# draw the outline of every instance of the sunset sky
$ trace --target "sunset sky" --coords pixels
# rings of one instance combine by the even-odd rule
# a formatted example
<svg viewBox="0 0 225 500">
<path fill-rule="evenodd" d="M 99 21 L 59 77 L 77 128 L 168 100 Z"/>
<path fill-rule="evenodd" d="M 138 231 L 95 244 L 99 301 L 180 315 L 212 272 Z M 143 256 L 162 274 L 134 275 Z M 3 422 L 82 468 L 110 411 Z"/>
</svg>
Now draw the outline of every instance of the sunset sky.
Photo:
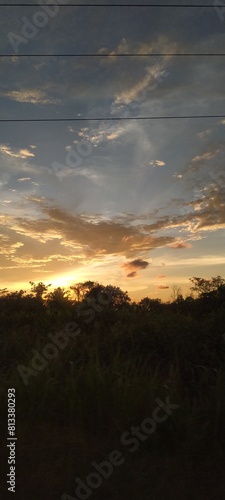
<svg viewBox="0 0 225 500">
<path fill-rule="evenodd" d="M 90 280 L 118 286 L 127 291 L 134 301 L 147 296 L 168 301 L 173 283 L 181 287 L 184 297 L 189 293 L 189 278 L 193 276 L 208 278 L 225 274 L 225 181 L 224 156 L 225 117 L 218 118 L 106 121 L 0 122 L 0 219 L 1 229 L 0 288 L 30 290 L 29 281 L 51 283 L 55 287 Z M 138 57 L 118 57 L 117 54 L 170 53 L 225 53 L 225 22 L 214 8 L 73 7 L 64 1 L 68 5 L 45 17 L 36 14 L 45 11 L 40 7 L 0 7 L 0 53 L 15 56 L 0 59 L 0 119 L 93 118 L 210 115 L 225 115 L 225 57 L 174 57 L 170 56 Z M 15 57 L 19 54 L 91 54 L 113 53 L 112 57 Z M 24 15 L 27 23 L 33 19 L 46 24 L 29 32 L 30 39 L 24 37 Z M 198 1 L 199 5 L 212 5 L 212 1 Z"/>
</svg>

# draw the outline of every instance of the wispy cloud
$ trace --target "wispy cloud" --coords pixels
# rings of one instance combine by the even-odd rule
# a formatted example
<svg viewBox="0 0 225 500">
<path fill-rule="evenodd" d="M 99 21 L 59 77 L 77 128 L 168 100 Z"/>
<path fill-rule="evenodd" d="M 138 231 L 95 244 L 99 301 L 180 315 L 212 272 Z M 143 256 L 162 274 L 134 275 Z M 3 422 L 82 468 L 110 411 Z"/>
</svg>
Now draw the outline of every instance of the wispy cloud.
<svg viewBox="0 0 225 500">
<path fill-rule="evenodd" d="M 151 166 L 155 167 L 157 166 L 161 167 L 159 166 L 164 166 L 166 165 L 164 161 L 160 160 L 152 160 L 148 162 L 145 162 L 145 165 L 148 166 L 148 165 Z"/>
<path fill-rule="evenodd" d="M 206 160 L 210 160 L 216 157 L 220 151 L 220 149 L 215 149 L 217 150 L 205 152 L 200 155 L 198 155 L 192 159 L 192 163 L 201 162 Z"/>
<path fill-rule="evenodd" d="M 167 246 L 174 249 L 193 248 L 192 247 L 192 245 L 188 243 L 182 241 L 178 241 L 173 243 L 172 243 Z"/>
<path fill-rule="evenodd" d="M 145 69 L 145 75 L 135 84 L 127 88 L 121 92 L 116 94 L 114 102 L 116 106 L 121 104 L 126 105 L 130 104 L 133 101 L 137 99 L 138 95 L 142 93 L 145 89 L 151 90 L 158 86 L 157 82 L 162 76 L 165 71 L 165 66 L 163 63 L 159 63 L 152 66 L 147 66 Z"/>
<path fill-rule="evenodd" d="M 206 139 L 212 132 L 212 129 L 208 128 L 210 129 L 207 129 L 196 134 L 198 138 L 200 138 L 202 140 Z"/>
<path fill-rule="evenodd" d="M 202 167 L 209 166 L 211 161 L 215 159 L 221 152 L 224 146 L 222 144 L 220 145 L 215 147 L 209 148 L 208 144 L 207 147 L 198 155 L 194 156 L 189 164 L 184 170 L 181 175 L 196 173 L 195 172 L 199 171 Z"/>
<path fill-rule="evenodd" d="M 26 178 L 21 178 L 17 179 L 19 183 L 20 182 L 30 181 L 32 179 L 29 177 L 24 177 Z"/>
<path fill-rule="evenodd" d="M 161 35 L 156 37 L 150 42 L 135 41 L 131 39 L 126 38 L 122 38 L 116 47 L 112 51 L 106 46 L 102 47 L 98 51 L 99 54 L 107 53 L 113 56 L 106 59 L 101 59 L 105 64 L 110 62 L 114 62 L 118 60 L 117 55 L 126 53 L 133 54 L 142 54 L 161 53 L 165 52 L 170 53 L 185 50 L 176 42 L 174 42 L 164 35 Z M 169 59 L 168 55 L 165 59 Z"/>
<path fill-rule="evenodd" d="M 44 105 L 53 104 L 60 104 L 60 100 L 59 99 L 50 97 L 45 91 L 38 89 L 25 89 L 18 91 L 14 91 L 0 92 L 0 96 L 2 96 L 14 101 L 23 103 L 40 104 L 46 104 Z"/>
<path fill-rule="evenodd" d="M 94 145 L 97 145 L 103 142 L 115 140 L 123 134 L 126 128 L 118 124 L 107 122 L 103 122 L 98 128 L 94 128 L 90 129 L 86 127 L 82 128 L 81 129 L 78 133 L 78 136 Z M 80 141 L 76 140 L 74 142 L 75 144 Z"/>
<path fill-rule="evenodd" d="M 1 255 L 7 257 L 14 256 L 18 249 L 24 246 L 24 245 L 22 242 L 18 241 L 14 242 L 12 238 L 7 235 L 3 233 L 1 234 L 0 235 L 1 239 L 0 250 Z"/>
<path fill-rule="evenodd" d="M 12 151 L 12 149 L 7 145 L 1 144 L 0 147 L 0 152 L 16 158 L 20 158 L 22 159 L 26 158 L 33 157 L 36 155 L 27 149 L 21 149 L 17 151 Z"/>
</svg>

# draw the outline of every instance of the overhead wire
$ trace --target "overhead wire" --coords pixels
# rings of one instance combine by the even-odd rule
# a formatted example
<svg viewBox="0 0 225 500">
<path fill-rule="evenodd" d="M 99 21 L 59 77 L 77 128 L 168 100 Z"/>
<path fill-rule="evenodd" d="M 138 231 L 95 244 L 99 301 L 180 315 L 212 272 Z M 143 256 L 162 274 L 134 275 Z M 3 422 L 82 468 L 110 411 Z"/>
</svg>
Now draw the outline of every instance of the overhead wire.
<svg viewBox="0 0 225 500">
<path fill-rule="evenodd" d="M 73 4 L 70 3 L 66 4 L 62 4 L 58 3 L 51 3 L 45 4 L 47 3 L 27 4 L 23 3 L 17 4 L 16 3 L 10 4 L 0 4 L 0 7 L 46 7 L 57 6 L 66 8 L 67 7 L 123 7 L 130 8 L 134 7 L 159 8 L 215 8 L 215 6 L 207 4 L 208 5 L 185 4 L 187 5 L 175 4 L 170 5 L 166 4 Z"/>
<path fill-rule="evenodd" d="M 90 57 L 111 57 L 109 58 L 116 57 L 164 57 L 168 56 L 173 57 L 224 57 L 225 53 L 129 53 L 131 54 L 125 53 L 96 53 L 78 54 L 80 53 L 74 54 L 69 53 L 61 54 L 17 54 L 0 54 L 0 57 L 3 58 L 32 57 Z"/>
<path fill-rule="evenodd" d="M 195 115 L 161 116 L 157 116 L 135 117 L 98 117 L 100 118 L 92 117 L 79 117 L 73 118 L 69 117 L 59 118 L 33 118 L 5 119 L 0 119 L 0 122 L 60 122 L 91 121 L 112 121 L 135 120 L 145 120 L 180 119 L 196 119 L 225 118 L 225 114 L 223 115 Z"/>
<path fill-rule="evenodd" d="M 178 57 L 224 57 L 225 53 L 156 53 L 128 54 L 96 53 L 98 54 L 93 53 L 89 54 L 0 54 L 0 58 L 49 57 L 112 57 L 161 57 L 165 56 Z M 159 116 L 137 117 L 107 117 L 91 118 L 87 117 L 65 118 L 44 118 L 0 119 L 0 122 L 55 122 L 78 121 L 110 121 L 133 120 L 151 120 L 174 119 L 187 119 L 220 118 L 225 118 L 225 115 L 186 115 L 182 116 Z M 215 5 L 204 5 L 188 4 L 184 5 L 178 4 L 100 4 L 65 4 L 55 3 L 41 4 L 43 3 L 34 4 L 16 3 L 8 4 L 2 3 L 0 7 L 50 7 L 52 6 L 67 7 L 124 7 L 167 8 L 215 8 Z"/>
</svg>

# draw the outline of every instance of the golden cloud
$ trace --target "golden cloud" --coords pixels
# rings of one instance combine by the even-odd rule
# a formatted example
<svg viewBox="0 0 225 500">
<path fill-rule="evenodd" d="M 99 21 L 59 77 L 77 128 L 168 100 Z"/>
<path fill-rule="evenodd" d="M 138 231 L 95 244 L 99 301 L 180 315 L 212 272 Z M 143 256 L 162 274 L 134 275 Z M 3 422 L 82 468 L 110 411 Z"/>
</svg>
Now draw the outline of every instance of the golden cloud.
<svg viewBox="0 0 225 500">
<path fill-rule="evenodd" d="M 46 93 L 42 90 L 38 89 L 22 89 L 24 90 L 17 91 L 1 92 L 0 95 L 4 97 L 6 97 L 17 102 L 36 104 L 58 104 L 61 102 L 57 99 L 48 97 Z"/>
<path fill-rule="evenodd" d="M 181 241 L 177 241 L 179 242 L 175 242 L 168 245 L 168 247 L 176 249 L 189 248 L 193 247 L 192 246 L 191 244 Z"/>
<path fill-rule="evenodd" d="M 23 159 L 29 157 L 33 157 L 36 156 L 27 149 L 22 149 L 15 152 L 7 145 L 1 144 L 0 147 L 0 152 L 16 158 L 21 158 Z"/>
</svg>

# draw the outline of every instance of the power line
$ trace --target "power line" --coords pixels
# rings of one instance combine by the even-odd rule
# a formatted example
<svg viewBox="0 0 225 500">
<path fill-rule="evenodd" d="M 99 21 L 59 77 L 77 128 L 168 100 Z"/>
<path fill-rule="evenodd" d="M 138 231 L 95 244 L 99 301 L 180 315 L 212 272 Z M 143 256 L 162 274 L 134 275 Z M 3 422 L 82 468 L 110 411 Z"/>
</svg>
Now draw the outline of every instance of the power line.
<svg viewBox="0 0 225 500">
<path fill-rule="evenodd" d="M 162 116 L 140 117 L 110 117 L 102 118 L 104 117 L 96 118 L 92 118 L 86 117 L 82 118 L 78 117 L 74 118 L 35 118 L 29 119 L 24 118 L 16 119 L 0 119 L 0 122 L 58 122 L 67 122 L 72 121 L 70 122 L 81 121 L 114 121 L 131 120 L 129 121 L 136 120 L 151 120 L 174 119 L 194 119 L 217 118 L 225 118 L 225 115 L 187 115 L 185 116 Z"/>
<path fill-rule="evenodd" d="M 45 4 L 39 3 L 41 4 L 26 4 L 22 3 L 18 4 L 7 4 L 3 3 L 5 4 L 0 4 L 0 7 L 38 7 L 47 6 L 49 7 L 58 5 L 60 7 L 126 7 L 130 8 L 134 7 L 159 8 L 211 8 L 215 9 L 214 5 L 201 5 L 191 4 L 187 5 L 173 4 L 169 5 L 165 4 L 159 4 L 161 5 L 155 4 L 105 4 L 107 5 L 101 4 L 71 4 L 69 3 L 65 5 L 66 4 L 53 3 Z"/>
<path fill-rule="evenodd" d="M 168 53 L 132 53 L 128 54 L 126 53 L 112 54 L 108 53 L 102 54 L 98 53 L 78 54 L 69 54 L 64 54 L 0 54 L 0 58 L 23 57 L 164 57 L 162 56 L 180 57 L 224 57 L 225 53 Z"/>
</svg>

